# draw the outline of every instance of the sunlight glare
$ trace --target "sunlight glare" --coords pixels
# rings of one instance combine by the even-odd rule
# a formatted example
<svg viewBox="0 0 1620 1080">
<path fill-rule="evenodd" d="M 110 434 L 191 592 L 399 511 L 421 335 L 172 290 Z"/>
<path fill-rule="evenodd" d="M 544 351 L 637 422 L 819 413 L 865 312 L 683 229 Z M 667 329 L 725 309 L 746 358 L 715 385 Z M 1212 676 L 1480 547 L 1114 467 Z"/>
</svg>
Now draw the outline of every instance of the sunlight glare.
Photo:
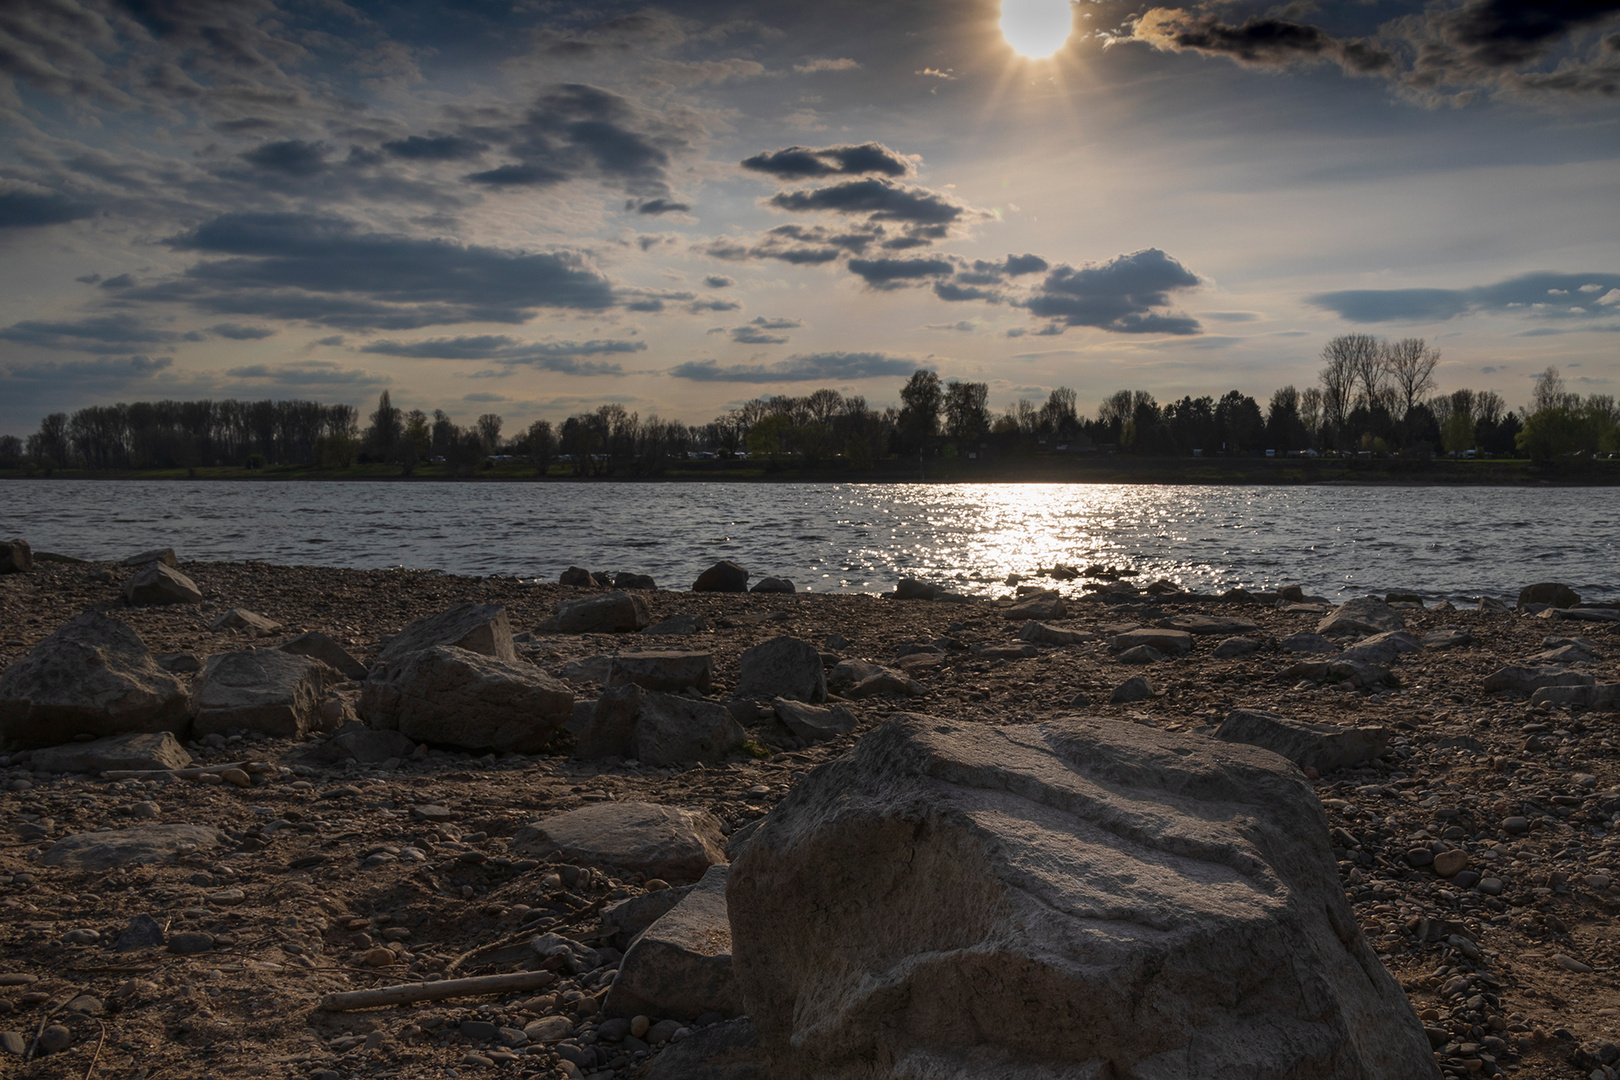
<svg viewBox="0 0 1620 1080">
<path fill-rule="evenodd" d="M 1005 41 L 1020 55 L 1029 59 L 1044 59 L 1055 53 L 1068 41 L 1072 28 L 1073 17 L 1069 0 L 1002 0 L 1001 30 Z"/>
</svg>

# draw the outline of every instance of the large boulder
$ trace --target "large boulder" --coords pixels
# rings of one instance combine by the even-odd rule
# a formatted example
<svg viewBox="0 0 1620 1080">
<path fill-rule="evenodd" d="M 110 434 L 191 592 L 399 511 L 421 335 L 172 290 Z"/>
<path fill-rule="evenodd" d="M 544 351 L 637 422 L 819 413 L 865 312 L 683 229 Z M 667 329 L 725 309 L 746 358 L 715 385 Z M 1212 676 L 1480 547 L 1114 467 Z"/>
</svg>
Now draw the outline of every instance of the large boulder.
<svg viewBox="0 0 1620 1080">
<path fill-rule="evenodd" d="M 811 702 L 824 701 L 828 695 L 824 667 L 819 650 L 809 643 L 783 635 L 746 650 L 741 654 L 739 679 L 735 692 L 736 697 L 766 700 L 778 697 Z"/>
<path fill-rule="evenodd" d="M 466 749 L 531 754 L 542 751 L 556 732 L 572 716 L 574 695 L 566 686 L 527 662 L 502 660 L 455 646 L 441 645 L 413 653 L 375 673 L 365 682 L 360 701 L 361 715 L 374 727 L 397 730 L 414 741 Z"/>
<path fill-rule="evenodd" d="M 642 700 L 642 690 L 632 682 L 607 687 L 595 701 L 582 703 L 589 706 L 589 713 L 566 725 L 576 736 L 574 756 L 586 759 L 613 757 L 630 758 L 635 754 L 635 731 Z"/>
<path fill-rule="evenodd" d="M 192 764 L 192 758 L 171 732 L 138 732 L 35 749 L 30 758 L 31 768 L 40 773 L 98 773 L 110 770 L 159 770 L 183 768 Z"/>
<path fill-rule="evenodd" d="M 645 628 L 652 622 L 645 600 L 625 592 L 616 590 L 589 597 L 556 603 L 551 621 L 557 630 L 564 633 L 618 633 L 635 632 Z"/>
<path fill-rule="evenodd" d="M 503 606 L 492 604 L 463 603 L 442 612 L 412 622 L 383 646 L 378 659 L 385 663 L 437 646 L 451 646 L 510 662 L 517 659 L 509 618 Z"/>
<path fill-rule="evenodd" d="M 732 562 L 722 560 L 701 573 L 692 586 L 692 591 L 732 592 L 737 593 L 746 592 L 748 579 L 750 575 L 749 571 Z"/>
<path fill-rule="evenodd" d="M 645 691 L 636 721 L 632 755 L 644 764 L 663 767 L 699 762 L 717 763 L 745 741 L 745 732 L 725 707 L 717 702 L 649 691 Z"/>
<path fill-rule="evenodd" d="M 209 657 L 194 690 L 194 729 L 198 734 L 223 733 L 234 728 L 294 739 L 321 727 L 320 708 L 325 688 L 338 680 L 337 673 L 317 660 L 272 649 L 258 649 L 219 654 Z"/>
<path fill-rule="evenodd" d="M 1580 602 L 1580 596 L 1564 583 L 1545 582 L 1530 585 L 1522 588 L 1518 596 L 1517 607 L 1524 608 L 1532 604 L 1549 605 L 1561 609 L 1571 608 Z"/>
<path fill-rule="evenodd" d="M 0 574 L 19 573 L 26 572 L 32 569 L 33 559 L 31 547 L 24 539 L 16 538 L 11 540 L 0 542 Z"/>
<path fill-rule="evenodd" d="M 1334 636 L 1345 635 L 1369 635 L 1405 629 L 1405 620 L 1401 612 L 1376 597 L 1359 597 L 1346 602 L 1322 619 L 1316 629 L 1317 634 Z"/>
<path fill-rule="evenodd" d="M 282 651 L 314 659 L 326 664 L 348 679 L 362 682 L 367 676 L 367 668 L 332 637 L 317 631 L 309 631 L 277 646 Z"/>
<path fill-rule="evenodd" d="M 210 826 L 183 824 L 160 824 L 74 834 L 57 841 L 44 855 L 42 861 L 47 865 L 87 871 L 103 871 L 119 869 L 131 865 L 166 862 L 175 857 L 197 851 L 207 851 L 219 845 L 224 838 L 218 830 Z"/>
<path fill-rule="evenodd" d="M 135 631 L 122 622 L 92 610 L 79 615 L 36 644 L 24 658 L 10 666 L 0 678 L 0 739 L 11 744 L 34 748 L 68 742 L 82 734 L 99 737 L 129 732 L 171 732 L 182 735 L 190 725 L 190 702 L 178 679 L 159 667 Z"/>
<path fill-rule="evenodd" d="M 163 562 L 151 562 L 131 577 L 125 587 L 126 600 L 132 606 L 146 606 L 180 604 L 200 604 L 203 598 L 201 591 L 190 578 Z"/>
<path fill-rule="evenodd" d="M 641 802 L 599 802 L 537 820 L 517 831 L 510 844 L 519 855 L 591 866 L 605 866 L 626 875 L 637 874 L 675 884 L 695 883 L 711 865 L 726 862 L 719 822 L 709 813 Z"/>
<path fill-rule="evenodd" d="M 1217 739 L 1261 747 L 1288 759 L 1303 768 L 1312 767 L 1322 773 L 1369 764 L 1384 752 L 1390 737 L 1388 729 L 1377 726 L 1349 727 L 1292 720 L 1266 712 L 1240 709 L 1231 711 L 1214 734 Z"/>
<path fill-rule="evenodd" d="M 610 1017 L 654 1016 L 690 1020 L 710 1011 L 734 1018 L 742 1010 L 732 975 L 730 929 L 726 904 L 727 866 L 710 866 L 695 887 L 668 912 L 647 928 L 626 952 L 603 1003 L 603 1011 Z"/>
<path fill-rule="evenodd" d="M 1073 720 L 1001 727 L 902 715 L 802 780 L 768 816 L 731 866 L 728 889 L 734 972 L 774 1080 L 1034 1077 L 1223 1080 L 1233 1077 L 1405 1080 L 1436 1075 L 1429 1042 L 1405 995 L 1366 943 L 1340 884 L 1324 811 L 1296 768 L 1266 751 L 1127 724 Z"/>
<path fill-rule="evenodd" d="M 612 658 L 607 685 L 632 683 L 647 689 L 662 691 L 672 691 L 691 687 L 706 693 L 712 686 L 714 665 L 712 653 L 676 651 L 647 651 L 620 654 Z"/>
</svg>

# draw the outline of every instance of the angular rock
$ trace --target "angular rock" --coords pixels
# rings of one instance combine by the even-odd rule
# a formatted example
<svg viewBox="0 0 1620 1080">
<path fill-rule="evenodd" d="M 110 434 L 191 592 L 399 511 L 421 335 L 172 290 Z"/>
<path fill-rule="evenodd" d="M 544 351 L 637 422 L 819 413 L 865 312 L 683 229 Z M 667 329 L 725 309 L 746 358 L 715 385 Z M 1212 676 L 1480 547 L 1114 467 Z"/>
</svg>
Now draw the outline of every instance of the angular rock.
<svg viewBox="0 0 1620 1080">
<path fill-rule="evenodd" d="M 1260 648 L 1260 643 L 1251 638 L 1243 637 L 1232 637 L 1224 640 L 1217 645 L 1212 652 L 1213 657 L 1221 659 L 1236 658 L 1251 655 Z"/>
<path fill-rule="evenodd" d="M 367 676 L 367 668 L 334 639 L 319 631 L 309 631 L 277 646 L 281 651 L 314 659 L 328 665 L 348 680 L 363 681 Z"/>
<path fill-rule="evenodd" d="M 1148 646 L 1167 656 L 1179 656 L 1189 654 L 1192 649 L 1192 635 L 1187 631 L 1141 628 L 1114 635 L 1109 641 L 1110 650 L 1121 653 L 1141 646 Z"/>
<path fill-rule="evenodd" d="M 718 762 L 745 741 L 745 732 L 724 706 L 716 702 L 646 691 L 643 696 L 636 723 L 633 755 L 644 764 L 662 767 L 697 762 Z"/>
<path fill-rule="evenodd" d="M 508 614 L 501 605 L 464 603 L 443 612 L 414 621 L 386 643 L 379 654 L 379 662 L 385 663 L 437 646 L 452 646 L 508 662 L 517 660 Z"/>
<path fill-rule="evenodd" d="M 943 591 L 942 587 L 912 578 L 902 578 L 897 582 L 894 598 L 902 600 L 920 600 L 931 601 L 937 598 Z"/>
<path fill-rule="evenodd" d="M 758 1040 L 749 1018 L 744 1016 L 692 1032 L 686 1039 L 672 1044 L 653 1059 L 644 1080 L 769 1080 L 759 1056 Z"/>
<path fill-rule="evenodd" d="M 875 674 L 887 670 L 880 665 L 866 660 L 852 658 L 840 661 L 825 675 L 829 688 L 842 692 Z"/>
<path fill-rule="evenodd" d="M 145 606 L 201 603 L 203 597 L 197 585 L 188 577 L 160 561 L 149 564 L 130 578 L 125 588 L 126 601 L 132 606 Z"/>
<path fill-rule="evenodd" d="M 227 630 L 244 631 L 255 637 L 271 636 L 282 629 L 282 625 L 257 613 L 241 608 L 233 608 L 211 621 L 210 629 L 217 632 Z"/>
<path fill-rule="evenodd" d="M 184 768 L 192 764 L 192 758 L 172 733 L 164 731 L 125 734 L 37 749 L 32 754 L 30 764 L 36 772 L 59 773 L 98 773 L 111 770 L 155 770 Z"/>
<path fill-rule="evenodd" d="M 544 749 L 558 729 L 572 717 L 574 694 L 564 685 L 529 663 L 506 661 L 453 646 L 442 645 L 411 653 L 375 673 L 365 682 L 360 704 L 361 713 L 373 727 L 396 730 L 418 742 L 481 750 L 533 754 Z"/>
<path fill-rule="evenodd" d="M 1405 629 L 1405 620 L 1401 612 L 1391 607 L 1383 601 L 1374 597 L 1361 597 L 1347 601 L 1321 620 L 1316 629 L 1317 634 L 1336 636 L 1350 634 L 1367 635 Z"/>
<path fill-rule="evenodd" d="M 337 673 L 317 660 L 272 649 L 257 649 L 209 656 L 195 688 L 193 729 L 198 734 L 224 733 L 234 728 L 295 739 L 322 726 L 320 708 L 326 687 L 337 680 Z"/>
<path fill-rule="evenodd" d="M 630 589 L 652 591 L 657 589 L 655 579 L 648 575 L 626 572 L 620 572 L 614 576 L 613 581 L 614 588 L 621 590 Z"/>
<path fill-rule="evenodd" d="M 1065 618 L 1068 614 L 1068 605 L 1060 594 L 1054 589 L 1033 594 L 1020 600 L 1002 611 L 1003 617 L 1010 620 L 1031 620 L 1040 621 Z"/>
<path fill-rule="evenodd" d="M 653 636 L 690 636 L 708 628 L 707 620 L 699 616 L 684 613 L 672 616 L 642 629 L 641 633 Z"/>
<path fill-rule="evenodd" d="M 650 926 L 626 952 L 603 1003 L 603 1011 L 610 1017 L 656 1016 L 690 1020 L 711 1011 L 730 1018 L 741 1013 L 741 1002 L 732 975 L 730 928 L 726 905 L 727 866 L 711 866 L 692 889 L 674 908 Z"/>
<path fill-rule="evenodd" d="M 637 937 L 676 906 L 693 887 L 688 886 L 680 888 L 667 888 L 634 896 L 605 907 L 601 916 L 603 936 L 613 940 L 621 950 L 627 949 Z"/>
<path fill-rule="evenodd" d="M 1367 637 L 1339 654 L 1339 659 L 1387 665 L 1395 661 L 1398 656 L 1419 652 L 1422 646 L 1414 636 L 1404 631 L 1391 631 Z"/>
<path fill-rule="evenodd" d="M 1229 1080 L 1234 1077 L 1406 1080 L 1435 1075 L 1429 1043 L 1404 993 L 1367 946 L 1340 884 L 1322 807 L 1298 771 L 1261 750 L 1126 724 L 1072 720 L 997 728 L 912 716 L 891 722 L 803 780 L 778 804 L 730 869 L 728 892 L 734 971 L 773 1079 L 854 1078 Z"/>
<path fill-rule="evenodd" d="M 1483 684 L 1483 690 L 1491 693 L 1504 691 L 1527 694 L 1544 687 L 1563 686 L 1592 686 L 1596 679 L 1590 674 L 1570 671 L 1554 666 L 1537 666 L 1507 665 L 1487 676 Z"/>
<path fill-rule="evenodd" d="M 692 586 L 692 591 L 707 592 L 746 592 L 749 572 L 733 562 L 722 560 L 701 573 Z"/>
<path fill-rule="evenodd" d="M 1600 658 L 1596 652 L 1583 646 L 1571 643 L 1554 647 L 1533 655 L 1529 659 L 1539 666 L 1560 665 L 1589 663 Z"/>
<path fill-rule="evenodd" d="M 163 924 L 149 914 L 141 913 L 134 916 L 129 922 L 125 930 L 119 934 L 114 945 L 115 951 L 122 952 L 131 951 L 143 948 L 160 947 L 166 943 L 166 932 Z"/>
<path fill-rule="evenodd" d="M 212 849 L 223 841 L 224 836 L 212 827 L 184 824 L 164 824 L 73 834 L 52 845 L 42 858 L 44 864 L 79 870 L 110 870 L 129 865 L 163 862 L 179 854 Z"/>
<path fill-rule="evenodd" d="M 26 747 L 48 746 L 69 741 L 81 733 L 99 737 L 130 732 L 171 732 L 183 735 L 190 725 L 189 698 L 177 678 L 159 668 L 135 631 L 120 621 L 90 610 L 78 616 L 35 645 L 24 658 L 11 665 L 0 677 L 0 740 Z"/>
<path fill-rule="evenodd" d="M 1447 627 L 1424 635 L 1421 640 L 1421 644 L 1426 648 L 1433 649 L 1445 649 L 1458 647 L 1470 644 L 1474 641 L 1472 635 L 1467 629 Z"/>
<path fill-rule="evenodd" d="M 596 587 L 597 583 L 591 572 L 584 568 L 576 566 L 570 566 L 559 575 L 559 585 L 574 587 Z"/>
<path fill-rule="evenodd" d="M 714 664 L 712 654 L 705 652 L 647 651 L 619 654 L 613 658 L 606 683 L 610 686 L 629 682 L 650 690 L 671 691 L 691 687 L 706 693 L 712 687 Z"/>
<path fill-rule="evenodd" d="M 1296 663 L 1280 672 L 1282 678 L 1295 682 L 1334 683 L 1347 683 L 1354 689 L 1379 687 L 1395 685 L 1395 681 L 1388 668 L 1381 665 L 1358 661 L 1346 661 L 1336 659 L 1325 661 L 1311 661 Z"/>
<path fill-rule="evenodd" d="M 926 694 L 926 689 L 921 683 L 901 673 L 884 668 L 879 668 L 845 691 L 845 696 L 853 700 L 860 700 L 877 696 L 901 696 L 918 697 Z"/>
<path fill-rule="evenodd" d="M 611 674 L 614 658 L 612 654 L 600 654 L 566 662 L 562 670 L 562 677 L 572 682 L 592 682 L 605 684 Z"/>
<path fill-rule="evenodd" d="M 816 703 L 827 699 L 827 687 L 824 669 L 819 650 L 809 643 L 783 635 L 746 650 L 741 654 L 739 679 L 735 692 L 736 697 L 763 700 L 779 697 Z"/>
<path fill-rule="evenodd" d="M 0 542 L 0 574 L 19 573 L 26 572 L 32 569 L 34 560 L 30 545 L 24 540 L 16 538 L 8 541 Z"/>
<path fill-rule="evenodd" d="M 416 745 L 410 738 L 395 730 L 377 729 L 355 722 L 345 725 L 327 740 L 301 746 L 282 760 L 287 763 L 315 765 L 337 765 L 350 760 L 362 764 L 379 764 L 391 759 L 405 760 L 415 751 Z"/>
<path fill-rule="evenodd" d="M 632 758 L 635 753 L 635 731 L 642 700 L 642 690 L 632 682 L 606 687 L 591 706 L 589 715 L 583 724 L 569 726 L 576 738 L 574 756 L 584 759 L 596 759 L 609 757 Z"/>
<path fill-rule="evenodd" d="M 748 591 L 755 593 L 770 594 L 796 594 L 796 588 L 790 580 L 777 577 L 764 577 Z"/>
<path fill-rule="evenodd" d="M 1074 630 L 1052 626 L 1036 620 L 1027 621 L 1019 631 L 1020 639 L 1039 645 L 1049 645 L 1058 646 L 1076 644 L 1096 639 L 1096 635 L 1090 632 Z"/>
<path fill-rule="evenodd" d="M 622 591 L 617 590 L 594 596 L 556 603 L 553 618 L 557 630 L 564 633 L 622 633 L 642 630 L 650 624 L 651 619 L 645 600 Z"/>
<path fill-rule="evenodd" d="M 1560 609 L 1571 608 L 1580 602 L 1580 596 L 1565 584 L 1552 582 L 1546 582 L 1526 586 L 1518 593 L 1517 606 L 1522 609 L 1531 604 L 1547 604 Z"/>
<path fill-rule="evenodd" d="M 720 824 L 711 814 L 643 802 L 600 802 L 536 821 L 520 829 L 511 840 L 512 849 L 520 855 L 590 866 L 607 866 L 625 875 L 638 874 L 676 884 L 696 882 L 711 865 L 725 862 Z"/>
<path fill-rule="evenodd" d="M 1286 758 L 1302 768 L 1311 767 L 1322 773 L 1365 765 L 1377 759 L 1387 747 L 1390 735 L 1386 728 L 1374 726 L 1349 727 L 1296 721 L 1267 712 L 1239 709 L 1231 711 L 1214 734 L 1217 739 L 1261 747 Z"/>
<path fill-rule="evenodd" d="M 1156 691 L 1152 683 L 1143 676 L 1134 676 L 1121 684 L 1114 690 L 1110 698 L 1110 704 L 1128 704 L 1148 699 L 1156 695 Z"/>
<path fill-rule="evenodd" d="M 1547 686 L 1534 690 L 1531 695 L 1531 704 L 1576 708 L 1605 709 L 1612 710 L 1620 707 L 1620 683 L 1600 683 L 1591 685 L 1567 685 Z"/>
<path fill-rule="evenodd" d="M 1323 635 L 1313 633 L 1301 632 L 1279 639 L 1279 645 L 1286 650 L 1298 654 L 1329 654 L 1338 652 L 1340 646 Z"/>
<path fill-rule="evenodd" d="M 159 548 L 144 551 L 130 556 L 121 561 L 121 565 L 128 566 L 145 566 L 152 563 L 158 563 L 171 567 L 178 567 L 179 563 L 175 551 L 171 548 Z"/>
<path fill-rule="evenodd" d="M 1119 663 L 1135 665 L 1159 662 L 1165 658 L 1164 654 L 1149 645 L 1140 645 L 1121 652 L 1116 658 Z"/>
<path fill-rule="evenodd" d="M 1259 630 L 1258 624 L 1244 619 L 1193 614 L 1170 617 L 1161 620 L 1156 624 L 1159 628 L 1182 631 L 1195 635 L 1224 635 L 1228 636 L 1248 634 Z"/>
<path fill-rule="evenodd" d="M 813 741 L 822 741 L 850 732 L 854 727 L 857 719 L 847 710 L 840 706 L 820 707 L 780 698 L 771 702 L 777 719 L 796 737 Z"/>
</svg>

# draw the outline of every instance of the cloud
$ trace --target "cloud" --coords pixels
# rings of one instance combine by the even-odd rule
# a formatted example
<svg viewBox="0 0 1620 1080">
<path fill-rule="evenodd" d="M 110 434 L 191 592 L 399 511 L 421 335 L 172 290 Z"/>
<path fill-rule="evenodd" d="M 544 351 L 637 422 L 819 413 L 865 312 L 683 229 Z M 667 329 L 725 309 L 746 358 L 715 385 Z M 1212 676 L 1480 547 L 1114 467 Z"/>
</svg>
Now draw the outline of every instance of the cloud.
<svg viewBox="0 0 1620 1080">
<path fill-rule="evenodd" d="M 486 392 L 465 394 L 461 400 L 473 404 L 490 404 L 507 402 L 512 400 L 510 396 Z"/>
<path fill-rule="evenodd" d="M 418 161 L 460 161 L 477 157 L 488 148 L 486 144 L 473 139 L 454 135 L 420 136 L 413 135 L 403 139 L 388 141 L 381 144 L 383 150 L 399 158 Z"/>
<path fill-rule="evenodd" d="M 713 298 L 703 298 L 692 301 L 688 305 L 687 310 L 695 315 L 706 312 L 720 312 L 737 310 L 741 307 L 740 303 L 728 300 Z"/>
<path fill-rule="evenodd" d="M 0 229 L 38 227 L 65 223 L 94 216 L 96 210 L 90 203 L 57 193 L 37 193 L 15 190 L 0 193 Z"/>
<path fill-rule="evenodd" d="M 228 213 L 166 241 L 174 250 L 222 257 L 198 262 L 176 280 L 127 292 L 126 298 L 153 301 L 181 301 L 212 313 L 302 320 L 347 329 L 403 329 L 464 322 L 524 322 L 542 308 L 602 310 L 616 303 L 612 285 L 577 253 L 562 251 L 536 253 L 371 232 L 344 218 L 292 213 Z"/>
<path fill-rule="evenodd" d="M 370 342 L 361 348 L 361 352 L 416 359 L 479 360 L 496 362 L 507 367 L 529 366 L 562 373 L 623 375 L 620 364 L 599 361 L 582 361 L 580 357 L 635 353 L 647 350 L 646 344 L 640 341 L 610 340 L 527 342 L 505 335 L 476 335 L 405 343 L 388 340 Z"/>
<path fill-rule="evenodd" d="M 1244 323 L 1258 321 L 1262 317 L 1259 313 L 1244 311 L 1212 311 L 1201 313 L 1203 318 L 1219 322 Z"/>
<path fill-rule="evenodd" d="M 804 325 L 801 321 L 787 318 L 776 318 L 768 319 L 761 316 L 755 318 L 745 325 L 732 328 L 729 333 L 733 341 L 745 344 L 782 344 L 788 342 L 789 338 L 776 332 L 783 330 L 799 328 Z"/>
<path fill-rule="evenodd" d="M 978 326 L 973 321 L 962 320 L 953 323 L 931 324 L 925 324 L 925 329 L 961 332 L 971 332 L 977 330 Z"/>
<path fill-rule="evenodd" d="M 1590 298 L 1599 291 L 1620 289 L 1620 274 L 1559 274 L 1542 272 L 1523 275 L 1494 284 L 1464 289 L 1415 288 L 1378 290 L 1347 290 L 1317 294 L 1306 298 L 1309 303 L 1356 323 L 1401 322 L 1414 323 L 1441 322 L 1466 314 L 1480 312 L 1521 315 L 1538 318 L 1582 319 L 1613 313 L 1592 308 L 1612 306 L 1606 291 L 1596 302 Z"/>
<path fill-rule="evenodd" d="M 1239 25 L 1224 23 L 1216 18 L 1179 9 L 1155 8 L 1149 10 L 1134 24 L 1134 37 L 1164 51 L 1190 50 L 1208 55 L 1223 55 L 1250 66 L 1285 66 L 1301 62 L 1334 61 L 1349 73 L 1362 74 L 1389 70 L 1397 63 L 1392 55 L 1362 39 L 1340 39 L 1317 27 L 1269 16 L 1252 16 Z"/>
<path fill-rule="evenodd" d="M 798 73 L 812 73 L 850 70 L 862 66 L 856 61 L 849 58 L 839 58 L 835 59 L 821 58 L 794 66 L 793 70 Z"/>
<path fill-rule="evenodd" d="M 718 289 L 731 287 L 737 284 L 733 278 L 723 275 L 712 274 L 706 276 L 703 280 L 707 287 Z"/>
<path fill-rule="evenodd" d="M 126 312 L 65 321 L 24 320 L 0 330 L 0 339 L 44 348 L 77 350 L 89 352 L 119 350 L 136 346 L 179 341 L 186 337 L 182 334 L 150 327 L 137 317 Z"/>
<path fill-rule="evenodd" d="M 1118 333 L 1188 335 L 1199 333 L 1202 328 L 1194 318 L 1153 310 L 1168 306 L 1170 292 L 1199 286 L 1201 279 L 1161 250 L 1150 248 L 1114 258 L 1106 263 L 1075 268 L 1062 264 L 1052 270 L 1031 297 L 1018 302 L 1037 316 L 1055 321 L 1048 327 L 1088 326 Z"/>
<path fill-rule="evenodd" d="M 836 175 L 854 175 L 877 174 L 890 177 L 902 177 L 912 175 L 912 164 L 907 159 L 879 143 L 872 142 L 858 145 L 840 145 L 818 149 L 796 146 L 759 153 L 740 162 L 743 168 L 768 174 L 784 180 L 801 180 Z"/>
<path fill-rule="evenodd" d="M 999 294 L 993 291 L 976 286 L 965 286 L 949 281 L 936 281 L 932 289 L 939 299 L 949 302 L 978 301 L 999 302 L 1001 298 Z"/>
<path fill-rule="evenodd" d="M 73 381 L 96 381 L 105 380 L 117 382 L 138 381 L 171 367 L 173 362 L 171 356 L 153 357 L 143 354 L 122 357 L 100 357 L 93 359 L 58 362 L 54 361 L 26 364 L 11 364 L 0 369 L 7 378 L 47 383 Z"/>
<path fill-rule="evenodd" d="M 220 323 L 209 328 L 212 332 L 222 337 L 233 340 L 262 340 L 273 336 L 278 332 L 272 328 L 229 323 Z"/>
<path fill-rule="evenodd" d="M 296 140 L 287 140 L 267 143 L 240 155 L 248 163 L 262 169 L 295 177 L 313 176 L 325 170 L 328 166 L 326 160 L 328 149 L 325 143 Z"/>
<path fill-rule="evenodd" d="M 310 360 L 275 365 L 257 364 L 227 369 L 224 374 L 233 378 L 263 382 L 282 387 L 308 387 L 366 389 L 388 385 L 392 381 L 385 376 L 361 369 L 345 369 L 332 362 Z"/>
<path fill-rule="evenodd" d="M 634 207 L 635 212 L 645 215 L 661 215 L 667 213 L 687 213 L 691 208 L 689 204 L 662 198 L 657 198 L 642 202 L 638 204 L 633 203 L 627 204 L 627 209 Z"/>
<path fill-rule="evenodd" d="M 910 376 L 920 365 L 915 360 L 873 352 L 829 352 L 797 355 L 771 365 L 732 365 L 723 367 L 713 360 L 690 362 L 678 365 L 668 372 L 673 377 L 702 382 L 770 383 L 779 382 L 844 381 L 882 377 Z"/>
<path fill-rule="evenodd" d="M 957 267 L 950 260 L 942 258 L 914 258 L 908 259 L 879 258 L 875 259 L 850 259 L 848 264 L 849 270 L 864 279 L 870 287 L 882 289 L 902 287 L 924 278 L 937 277 L 953 273 Z"/>
<path fill-rule="evenodd" d="M 136 281 L 131 274 L 124 273 L 100 282 L 98 287 L 109 290 L 115 290 L 133 287 Z"/>
<path fill-rule="evenodd" d="M 918 224 L 949 225 L 973 214 L 968 207 L 948 197 L 924 188 L 897 184 L 885 179 L 871 178 L 848 181 L 820 188 L 779 193 L 768 200 L 770 206 L 792 212 L 824 211 L 845 214 L 866 214 L 871 222 L 887 221 Z"/>
</svg>

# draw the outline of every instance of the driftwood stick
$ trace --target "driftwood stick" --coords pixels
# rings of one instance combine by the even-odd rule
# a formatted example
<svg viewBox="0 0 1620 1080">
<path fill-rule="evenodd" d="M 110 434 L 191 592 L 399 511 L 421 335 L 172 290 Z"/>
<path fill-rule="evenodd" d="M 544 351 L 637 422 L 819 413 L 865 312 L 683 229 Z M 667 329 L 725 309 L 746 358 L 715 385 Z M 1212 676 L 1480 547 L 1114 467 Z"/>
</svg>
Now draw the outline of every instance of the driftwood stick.
<svg viewBox="0 0 1620 1080">
<path fill-rule="evenodd" d="M 558 976 L 550 972 L 520 972 L 514 973 L 436 981 L 330 994 L 321 999 L 317 1007 L 321 1011 L 341 1012 L 440 1000 L 455 997 L 493 995 L 508 992 L 545 989 L 555 983 Z"/>
</svg>

